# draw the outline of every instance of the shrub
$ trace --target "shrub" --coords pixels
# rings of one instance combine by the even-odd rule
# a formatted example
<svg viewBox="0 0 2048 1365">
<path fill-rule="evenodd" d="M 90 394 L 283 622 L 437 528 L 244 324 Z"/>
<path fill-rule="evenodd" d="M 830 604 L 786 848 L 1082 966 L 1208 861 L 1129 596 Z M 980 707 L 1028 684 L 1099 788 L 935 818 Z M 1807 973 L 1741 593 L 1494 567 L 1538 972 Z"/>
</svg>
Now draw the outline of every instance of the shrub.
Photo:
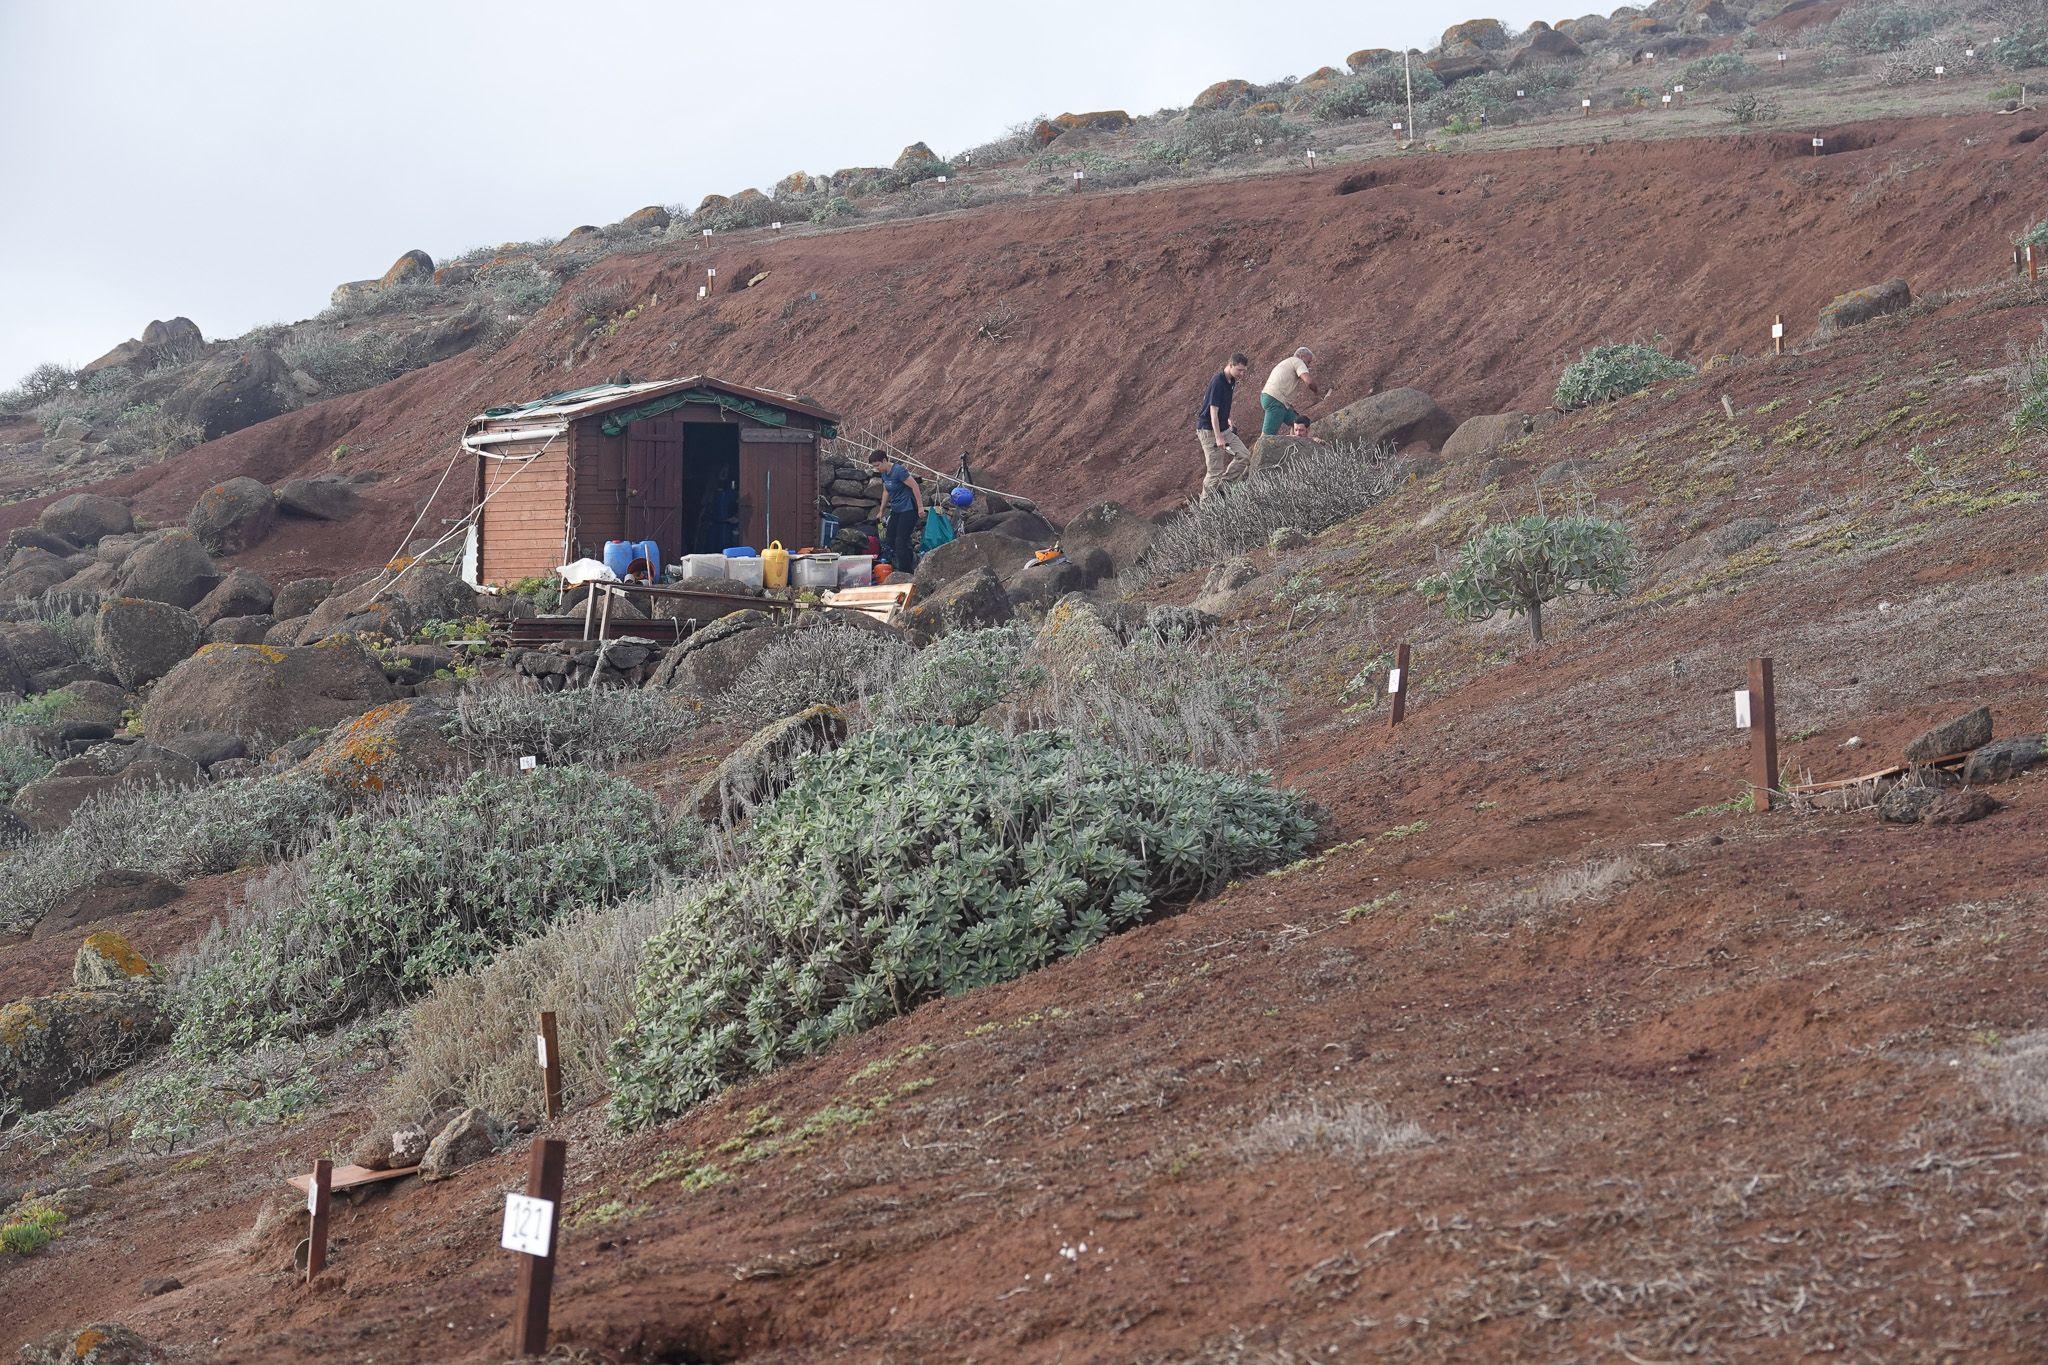
<svg viewBox="0 0 2048 1365">
<path fill-rule="evenodd" d="M 1273 531 L 1292 526 L 1313 534 L 1368 509 L 1386 496 L 1390 484 L 1378 450 L 1351 444 L 1338 443 L 1313 447 L 1289 460 L 1283 468 L 1263 468 L 1191 505 L 1160 529 L 1141 566 L 1150 575 L 1163 578 L 1265 546 Z"/>
<path fill-rule="evenodd" d="M 1313 96 L 1308 107 L 1310 117 L 1324 122 L 1388 114 L 1397 107 L 1405 108 L 1410 92 L 1409 78 L 1404 76 L 1403 63 L 1397 58 L 1384 58 L 1352 76 L 1334 81 Z M 1418 61 L 1411 68 L 1413 98 L 1425 103 L 1444 89 L 1442 80 Z"/>
<path fill-rule="evenodd" d="M 445 300 L 450 290 L 430 280 L 413 280 L 354 295 L 332 304 L 318 315 L 318 322 L 334 323 L 397 314 L 418 314 L 429 310 Z"/>
<path fill-rule="evenodd" d="M 695 724 L 695 716 L 677 696 L 658 690 L 610 688 L 577 688 L 549 694 L 525 683 L 507 683 L 464 689 L 446 730 L 453 744 L 479 757 L 511 760 L 530 755 L 549 767 L 577 763 L 606 766 L 667 751 L 688 734 Z"/>
<path fill-rule="evenodd" d="M 44 1200 L 29 1198 L 9 1209 L 5 1223 L 0 1225 L 0 1251 L 18 1255 L 29 1255 L 41 1250 L 58 1237 L 69 1220 L 61 1209 Z"/>
<path fill-rule="evenodd" d="M 381 384 L 415 367 L 394 337 L 369 327 L 338 328 L 309 323 L 278 349 L 284 363 L 315 378 L 327 392 L 338 394 L 355 392 Z"/>
<path fill-rule="evenodd" d="M 1038 149 L 1035 131 L 1040 124 L 1048 121 L 1047 116 L 1042 114 L 1010 126 L 1001 138 L 973 147 L 953 160 L 975 165 L 987 165 L 1029 156 Z"/>
<path fill-rule="evenodd" d="M 1937 7 L 1884 3 L 1860 5 L 1842 14 L 1820 32 L 1818 39 L 1821 43 L 1851 52 L 1868 55 L 1896 51 L 1922 35 L 1932 32 L 1954 17 L 1954 11 Z"/>
<path fill-rule="evenodd" d="M 80 807 L 64 830 L 30 839 L 9 861 L 7 878 L 0 880 L 0 932 L 30 927 L 55 900 L 83 886 L 101 873 L 119 868 L 138 869 L 180 881 L 285 857 L 318 838 L 328 817 L 341 808 L 343 798 L 312 777 L 286 774 L 216 783 L 193 790 L 119 789 L 96 796 Z"/>
<path fill-rule="evenodd" d="M 0 728 L 0 803 L 9 803 L 22 788 L 48 775 L 57 761 L 32 743 L 17 730 Z"/>
<path fill-rule="evenodd" d="M 541 1010 L 554 1010 L 564 1102 L 574 1105 L 601 1095 L 613 1040 L 632 1015 L 634 985 L 646 942 L 671 919 L 684 893 L 667 886 L 608 906 L 577 913 L 476 967 L 443 980 L 408 1010 L 400 1068 L 376 1103 L 381 1124 L 420 1123 L 449 1108 L 475 1106 L 497 1114 L 509 1114 L 533 1105 L 536 1078 L 532 1048 L 534 1021 Z"/>
<path fill-rule="evenodd" d="M 530 260 L 520 260 L 486 268 L 478 274 L 476 287 L 481 299 L 491 311 L 494 320 L 527 317 L 537 312 L 553 298 L 560 288 L 560 281 L 554 276 Z"/>
<path fill-rule="evenodd" d="M 1470 620 L 1483 620 L 1501 611 L 1528 617 L 1532 641 L 1542 642 L 1542 607 L 1561 596 L 1583 590 L 1617 594 L 1626 587 L 1634 545 L 1625 527 L 1615 522 L 1584 515 L 1553 517 L 1539 514 L 1487 529 L 1463 545 L 1453 568 L 1422 580 L 1417 589 L 1427 597 L 1444 602 L 1452 615 Z"/>
<path fill-rule="evenodd" d="M 1963 74 L 1969 63 L 1965 56 L 1966 46 L 1961 40 L 1943 37 L 1919 39 L 1906 48 L 1887 57 L 1878 73 L 1879 85 L 1899 86 L 1933 80 L 1942 74 L 1953 77 Z"/>
<path fill-rule="evenodd" d="M 2036 6 L 2030 17 L 2019 20 L 2013 30 L 1993 40 L 1989 50 L 1990 59 L 1998 69 L 2013 72 L 2037 69 L 2048 65 L 2048 17 Z"/>
<path fill-rule="evenodd" d="M 2048 338 L 2019 360 L 2013 369 L 2010 387 L 2020 400 L 2009 418 L 2010 429 L 2019 434 L 2048 432 Z"/>
<path fill-rule="evenodd" d="M 832 195 L 827 198 L 812 212 L 810 219 L 813 223 L 824 224 L 855 216 L 857 210 L 851 199 L 843 195 Z"/>
<path fill-rule="evenodd" d="M 1246 768 L 1278 741 L 1278 719 L 1270 673 L 1247 653 L 1205 634 L 1172 629 L 1168 617 L 1135 631 L 1123 646 L 1105 632 L 1088 631 L 1080 619 L 1049 620 L 1030 657 L 1040 665 L 1038 682 L 1010 707 L 1012 725 L 1059 729 L 1108 746 L 1137 764 L 1191 763 L 1232 768 Z"/>
<path fill-rule="evenodd" d="M 1195 111 L 1179 123 L 1166 126 L 1159 135 L 1141 144 L 1136 153 L 1141 159 L 1182 167 L 1212 165 L 1228 157 L 1278 150 L 1301 140 L 1306 130 L 1275 115 L 1246 116 L 1222 111 Z"/>
<path fill-rule="evenodd" d="M 198 423 L 173 417 L 154 403 L 133 404 L 121 410 L 109 439 L 115 450 L 124 455 L 158 462 L 202 443 L 205 438 L 203 427 Z"/>
<path fill-rule="evenodd" d="M 226 1136 L 256 1127 L 288 1124 L 326 1101 L 326 1094 L 298 1046 L 266 1046 L 203 1060 L 170 1057 L 167 1065 L 122 1088 L 121 1108 L 128 1124 L 127 1140 L 162 1157 L 207 1136 Z"/>
<path fill-rule="evenodd" d="M 1690 89 L 1699 85 L 1717 84 L 1725 87 L 1757 75 L 1756 70 L 1739 51 L 1730 50 L 1703 57 L 1687 64 L 1682 71 L 1679 81 Z"/>
<path fill-rule="evenodd" d="M 685 899 L 674 921 L 649 944 L 636 995 L 635 1018 L 613 1053 L 614 1119 L 635 1126 L 679 1112 L 750 1073 L 763 1073 L 934 998 L 1017 977 L 1136 923 L 1158 904 L 1298 855 L 1315 831 L 1299 800 L 1254 778 L 1171 765 L 1148 767 L 1055 731 L 1010 738 L 982 727 L 878 729 L 802 764 L 795 784 L 758 813 L 743 838 L 744 863 Z"/>
<path fill-rule="evenodd" d="M 1779 114 L 1779 108 L 1775 101 L 1757 92 L 1745 92 L 1736 96 L 1727 107 L 1727 112 L 1738 125 L 1747 126 L 1776 119 Z"/>
<path fill-rule="evenodd" d="M 176 982 L 177 1048 L 188 1055 L 209 1056 L 264 1040 L 301 1037 L 379 1006 L 420 996 L 440 978 L 469 967 L 570 912 L 646 891 L 661 873 L 681 867 L 694 856 L 698 826 L 671 822 L 655 799 L 637 787 L 581 766 L 509 776 L 481 771 L 442 795 L 347 817 L 307 858 L 266 878 L 246 905 L 195 950 Z"/>
<path fill-rule="evenodd" d="M 1555 403 L 1561 410 L 1570 411 L 1633 394 L 1670 379 L 1690 377 L 1698 372 L 1690 363 L 1670 358 L 1651 346 L 1632 343 L 1597 347 L 1565 369 L 1554 392 Z"/>
<path fill-rule="evenodd" d="M 2044 219 L 2031 227 L 2019 236 L 2016 241 L 2016 245 L 2032 245 L 2038 250 L 2048 248 L 2048 219 Z"/>
<path fill-rule="evenodd" d="M 50 361 L 33 368 L 11 388 L 0 392 L 0 411 L 13 415 L 20 415 L 71 390 L 76 381 L 75 371 Z"/>
<path fill-rule="evenodd" d="M 1028 660 L 1032 632 L 1020 624 L 944 635 L 910 657 L 895 682 L 881 696 L 878 712 L 886 723 L 904 725 L 922 722 L 955 725 L 970 724 L 998 705 L 1016 698 L 1045 680 L 1044 670 Z"/>
<path fill-rule="evenodd" d="M 819 627 L 799 631 L 766 647 L 717 702 L 717 711 L 725 717 L 756 728 L 820 703 L 841 706 L 855 704 L 892 686 L 910 659 L 911 647 L 898 637 L 849 628 Z"/>
</svg>

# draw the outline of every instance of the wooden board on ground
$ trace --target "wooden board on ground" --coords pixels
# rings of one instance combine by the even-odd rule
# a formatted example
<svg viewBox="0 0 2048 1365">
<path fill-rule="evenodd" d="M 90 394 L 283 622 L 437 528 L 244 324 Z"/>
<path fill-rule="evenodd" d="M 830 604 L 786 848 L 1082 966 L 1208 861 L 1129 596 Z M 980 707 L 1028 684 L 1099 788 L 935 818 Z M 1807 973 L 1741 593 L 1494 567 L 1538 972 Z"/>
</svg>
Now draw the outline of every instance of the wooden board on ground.
<svg viewBox="0 0 2048 1365">
<path fill-rule="evenodd" d="M 418 1171 L 418 1165 L 382 1170 L 373 1170 L 354 1164 L 333 1167 L 331 1175 L 330 1193 L 340 1193 L 352 1188 L 367 1186 L 404 1177 Z M 287 1177 L 287 1183 L 303 1194 L 310 1190 L 313 1175 L 306 1173 Z"/>
<path fill-rule="evenodd" d="M 828 608 L 857 611 L 886 623 L 892 623 L 899 612 L 906 606 L 915 587 L 915 583 L 891 584 L 846 588 L 823 594 L 821 601 Z"/>
<path fill-rule="evenodd" d="M 1969 758 L 1972 751 L 1964 751 L 1915 764 L 1898 764 L 1870 773 L 1854 777 L 1827 780 L 1787 787 L 1789 795 L 1811 795 L 1846 789 L 1865 783 L 1873 783 L 1906 774 L 1914 767 L 1939 768 L 1945 769 L 1960 765 Z"/>
</svg>

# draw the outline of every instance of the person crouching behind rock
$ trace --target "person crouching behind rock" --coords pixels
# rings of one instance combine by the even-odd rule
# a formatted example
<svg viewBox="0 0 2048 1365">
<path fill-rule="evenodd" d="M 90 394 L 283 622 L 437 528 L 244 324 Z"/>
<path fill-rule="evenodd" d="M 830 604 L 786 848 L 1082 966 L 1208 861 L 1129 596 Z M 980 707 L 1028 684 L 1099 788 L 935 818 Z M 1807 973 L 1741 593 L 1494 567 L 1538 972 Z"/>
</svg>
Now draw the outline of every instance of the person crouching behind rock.
<svg viewBox="0 0 2048 1365">
<path fill-rule="evenodd" d="M 1309 435 L 1309 419 L 1302 411 L 1313 400 L 1325 396 L 1313 381 L 1310 368 L 1315 357 L 1310 349 L 1304 346 L 1274 367 L 1261 393 L 1261 405 L 1263 412 L 1262 435 L 1286 434 L 1303 437 Z"/>
<path fill-rule="evenodd" d="M 924 517 L 924 503 L 920 486 L 901 462 L 894 462 L 886 451 L 876 450 L 870 453 L 870 467 L 883 481 L 883 493 L 878 512 L 878 524 L 882 527 L 883 556 L 897 574 L 914 574 L 917 542 Z"/>
<path fill-rule="evenodd" d="M 1206 499 L 1224 483 L 1243 476 L 1251 465 L 1251 454 L 1235 431 L 1230 419 L 1236 382 L 1248 371 L 1249 359 L 1237 352 L 1209 382 L 1197 418 L 1197 433 L 1204 460 L 1204 473 L 1200 496 Z"/>
</svg>

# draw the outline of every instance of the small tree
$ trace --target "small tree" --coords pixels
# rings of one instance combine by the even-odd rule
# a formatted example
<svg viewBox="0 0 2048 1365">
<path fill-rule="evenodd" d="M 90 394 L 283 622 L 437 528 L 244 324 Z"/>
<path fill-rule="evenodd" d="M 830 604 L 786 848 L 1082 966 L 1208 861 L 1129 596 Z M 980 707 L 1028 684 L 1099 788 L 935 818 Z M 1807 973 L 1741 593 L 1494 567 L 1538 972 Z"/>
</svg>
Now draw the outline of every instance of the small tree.
<svg viewBox="0 0 2048 1365">
<path fill-rule="evenodd" d="M 1533 642 L 1542 642 L 1542 606 L 1566 594 L 1587 589 L 1616 596 L 1625 588 L 1634 547 L 1627 529 L 1617 522 L 1584 515 L 1553 517 L 1539 514 L 1487 529 L 1461 547 L 1454 567 L 1420 581 L 1417 588 L 1428 598 L 1444 602 L 1450 615 L 1480 621 L 1504 610 L 1511 615 L 1527 615 Z"/>
</svg>

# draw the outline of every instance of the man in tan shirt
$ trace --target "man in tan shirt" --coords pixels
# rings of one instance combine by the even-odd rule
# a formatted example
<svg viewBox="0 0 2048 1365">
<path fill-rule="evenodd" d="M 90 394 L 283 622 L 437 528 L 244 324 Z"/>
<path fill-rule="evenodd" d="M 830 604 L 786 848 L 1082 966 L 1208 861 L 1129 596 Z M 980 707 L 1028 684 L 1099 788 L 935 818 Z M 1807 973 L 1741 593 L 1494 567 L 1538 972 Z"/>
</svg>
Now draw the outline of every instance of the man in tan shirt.
<svg viewBox="0 0 2048 1365">
<path fill-rule="evenodd" d="M 1313 351 L 1304 346 L 1274 367 L 1261 392 L 1262 435 L 1286 434 L 1307 436 L 1309 421 L 1301 410 L 1309 406 L 1312 399 L 1321 399 L 1325 394 L 1313 381 L 1310 368 L 1314 360 Z"/>
</svg>

